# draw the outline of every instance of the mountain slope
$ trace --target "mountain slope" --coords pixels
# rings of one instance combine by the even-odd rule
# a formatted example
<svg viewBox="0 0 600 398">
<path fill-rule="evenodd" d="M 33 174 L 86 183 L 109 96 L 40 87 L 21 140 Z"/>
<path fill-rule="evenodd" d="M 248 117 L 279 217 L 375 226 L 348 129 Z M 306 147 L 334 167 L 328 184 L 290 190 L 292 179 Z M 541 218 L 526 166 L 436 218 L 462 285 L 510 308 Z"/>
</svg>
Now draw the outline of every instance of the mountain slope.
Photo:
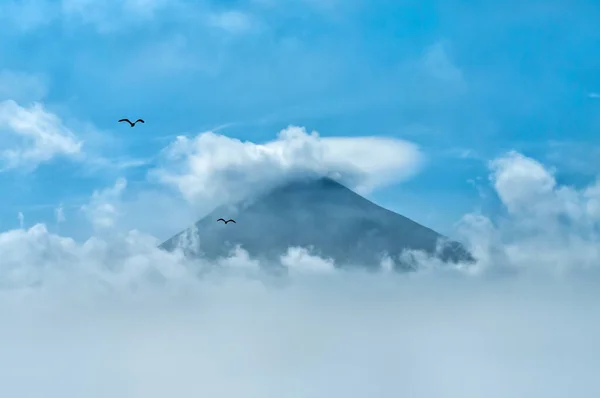
<svg viewBox="0 0 600 398">
<path fill-rule="evenodd" d="M 334 259 L 337 265 L 357 265 L 371 267 L 379 266 L 383 253 L 387 253 L 402 269 L 412 266 L 397 259 L 404 249 L 416 249 L 434 253 L 438 239 L 444 237 L 436 232 L 392 211 L 380 207 L 331 179 L 322 178 L 315 180 L 300 180 L 280 186 L 253 200 L 230 207 L 221 207 L 200 220 L 191 228 L 176 235 L 159 246 L 168 251 L 174 250 L 181 242 L 190 242 L 194 253 L 201 251 L 204 257 L 213 258 L 225 256 L 238 244 L 252 256 L 267 261 L 275 261 L 292 246 L 310 248 L 314 254 Z M 454 262 L 473 259 L 459 243 L 451 242 L 439 253 L 442 260 Z M 219 218 L 234 218 L 237 223 L 224 224 L 215 220 Z"/>
</svg>

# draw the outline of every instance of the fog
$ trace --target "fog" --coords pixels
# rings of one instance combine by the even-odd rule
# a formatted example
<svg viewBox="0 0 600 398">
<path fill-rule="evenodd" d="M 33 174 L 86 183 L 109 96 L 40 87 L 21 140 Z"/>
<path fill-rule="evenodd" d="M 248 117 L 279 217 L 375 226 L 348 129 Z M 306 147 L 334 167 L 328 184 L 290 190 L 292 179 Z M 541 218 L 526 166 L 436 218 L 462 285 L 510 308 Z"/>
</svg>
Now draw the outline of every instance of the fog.
<svg viewBox="0 0 600 398">
<path fill-rule="evenodd" d="M 449 269 L 402 275 L 332 271 L 324 260 L 295 253 L 282 260 L 291 272 L 277 277 L 263 272 L 240 251 L 218 264 L 190 263 L 175 254 L 159 253 L 148 241 L 133 233 L 122 239 L 126 243 L 90 241 L 79 247 L 66 238 L 52 236 L 39 225 L 27 231 L 21 230 L 3 233 L 0 243 L 7 241 L 7 234 L 17 235 L 30 249 L 26 260 L 37 264 L 25 270 L 16 258 L 10 259 L 14 265 L 0 296 L 0 384 L 5 397 L 174 397 L 211 396 L 226 397 L 566 397 L 596 397 L 600 392 L 597 371 L 600 367 L 600 317 L 597 310 L 600 299 L 595 274 L 558 275 L 539 272 L 502 276 L 487 273 L 475 275 Z M 44 263 L 36 257 L 38 252 L 51 259 Z"/>
</svg>

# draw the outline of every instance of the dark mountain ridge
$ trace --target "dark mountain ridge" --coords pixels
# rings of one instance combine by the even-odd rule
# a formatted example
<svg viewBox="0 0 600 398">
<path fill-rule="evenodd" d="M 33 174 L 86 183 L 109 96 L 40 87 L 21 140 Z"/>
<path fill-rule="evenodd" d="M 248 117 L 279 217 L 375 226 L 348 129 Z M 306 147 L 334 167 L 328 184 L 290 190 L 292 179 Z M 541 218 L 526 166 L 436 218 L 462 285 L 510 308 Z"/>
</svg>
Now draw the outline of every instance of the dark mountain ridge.
<svg viewBox="0 0 600 398">
<path fill-rule="evenodd" d="M 227 256 L 238 244 L 252 257 L 267 262 L 275 262 L 291 247 L 309 248 L 312 254 L 333 259 L 337 266 L 361 266 L 371 268 L 378 267 L 385 253 L 394 261 L 395 268 L 412 269 L 415 265 L 401 255 L 405 249 L 421 250 L 446 262 L 473 261 L 472 257 L 459 243 L 449 241 L 442 235 L 403 216 L 377 205 L 330 178 L 302 179 L 279 186 L 252 199 L 243 201 L 236 205 L 219 207 L 189 228 L 166 241 L 159 247 L 171 251 L 181 246 L 189 254 L 210 259 Z M 216 222 L 218 218 L 235 219 L 237 224 Z M 437 244 L 445 241 L 443 248 L 436 253 Z"/>
</svg>

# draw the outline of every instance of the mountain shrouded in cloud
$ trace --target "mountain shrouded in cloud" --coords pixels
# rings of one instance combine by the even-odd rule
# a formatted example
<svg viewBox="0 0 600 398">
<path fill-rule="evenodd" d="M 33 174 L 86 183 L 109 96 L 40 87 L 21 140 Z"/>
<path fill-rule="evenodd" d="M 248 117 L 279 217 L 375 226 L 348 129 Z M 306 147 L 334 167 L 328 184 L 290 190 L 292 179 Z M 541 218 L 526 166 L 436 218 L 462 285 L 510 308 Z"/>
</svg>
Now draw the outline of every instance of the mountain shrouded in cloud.
<svg viewBox="0 0 600 398">
<path fill-rule="evenodd" d="M 600 237 L 585 227 L 598 223 L 598 183 L 579 189 L 561 185 L 542 163 L 514 152 L 491 162 L 490 189 L 508 212 L 500 222 L 480 214 L 464 218 L 466 240 L 478 260 L 474 267 L 492 269 L 507 265 L 519 271 L 503 281 L 474 273 L 417 272 L 406 275 L 327 269 L 328 261 L 292 248 L 280 260 L 291 272 L 276 281 L 256 268 L 258 264 L 241 249 L 218 261 L 195 261 L 157 248 L 158 240 L 136 231 L 95 236 L 83 243 L 52 233 L 42 224 L 0 233 L 0 314 L 4 322 L 0 332 L 0 365 L 4 370 L 0 377 L 6 396 L 91 397 L 132 397 L 197 396 L 248 397 L 387 397 L 409 396 L 417 398 L 476 397 L 502 398 L 513 396 L 560 398 L 565 396 L 596 397 L 600 391 L 597 376 L 600 354 L 596 338 L 600 332 L 598 276 Z M 297 192 L 307 190 L 306 195 L 335 192 L 349 201 L 335 206 L 358 209 L 365 200 L 335 183 L 325 182 L 285 185 L 248 203 L 249 209 L 271 197 L 282 199 L 290 191 L 300 206 L 318 207 Z M 130 187 L 120 180 L 106 192 L 93 195 L 87 214 L 104 221 L 119 216 L 119 205 L 102 206 Z M 249 221 L 224 208 L 239 223 L 224 225 L 211 219 L 209 225 L 231 235 Z M 261 238 L 277 237 L 266 219 L 255 232 Z M 576 270 L 586 265 L 586 274 L 547 275 L 558 267 Z M 344 227 L 320 221 L 315 228 L 345 233 Z M 533 195 L 538 199 L 527 206 L 522 197 Z M 103 228 L 112 228 L 113 221 L 100 223 Z M 375 204 L 365 204 L 363 210 L 374 209 Z M 168 218 L 156 210 L 152 215 Z"/>
<path fill-rule="evenodd" d="M 470 254 L 457 242 L 444 242 L 444 237 L 434 231 L 398 214 L 378 206 L 330 178 L 302 178 L 276 187 L 254 198 L 232 205 L 219 207 L 190 228 L 164 242 L 161 247 L 168 250 L 182 248 L 186 253 L 209 258 L 227 257 L 238 246 L 252 257 L 273 263 L 286 254 L 290 248 L 303 248 L 338 265 L 378 268 L 384 258 L 391 260 L 397 269 L 414 267 L 414 261 L 403 252 L 409 249 L 437 255 L 443 261 L 459 262 L 472 260 Z M 215 222 L 221 217 L 236 219 L 236 224 L 227 225 Z"/>
<path fill-rule="evenodd" d="M 333 0 L 0 0 L 0 185 L 0 383 L 4 397 L 117 398 L 206 397 L 233 398 L 520 398 L 599 398 L 600 272 L 600 103 L 592 93 L 600 93 L 598 2 L 452 2 Z M 416 272 L 388 272 L 404 247 L 432 252 L 440 236 L 412 219 L 461 242 L 477 261 L 451 263 L 410 251 L 400 259 L 417 260 Z M 202 220 L 181 236 L 186 249 L 204 250 L 204 257 L 159 248 L 161 242 Z M 142 117 L 147 122 L 132 129 L 116 121 L 126 116 Z M 352 266 L 359 262 L 379 266 L 382 272 Z M 366 198 L 404 215 L 384 210 Z M 237 220 L 226 225 L 217 218 Z"/>
</svg>

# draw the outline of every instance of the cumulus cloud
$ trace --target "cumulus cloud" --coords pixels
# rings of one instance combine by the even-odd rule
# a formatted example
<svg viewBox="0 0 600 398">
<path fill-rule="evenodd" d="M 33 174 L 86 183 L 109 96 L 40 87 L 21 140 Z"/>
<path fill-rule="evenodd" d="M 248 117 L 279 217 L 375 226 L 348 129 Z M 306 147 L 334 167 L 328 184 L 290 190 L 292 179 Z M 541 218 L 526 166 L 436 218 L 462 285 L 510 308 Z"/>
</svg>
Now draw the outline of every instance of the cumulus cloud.
<svg viewBox="0 0 600 398">
<path fill-rule="evenodd" d="M 175 187 L 191 202 L 217 199 L 221 202 L 242 198 L 264 187 L 281 182 L 289 178 L 302 175 L 327 175 L 362 193 L 367 192 L 386 183 L 403 181 L 418 171 L 423 161 L 423 156 L 417 146 L 409 142 L 391 138 L 377 137 L 322 137 L 316 132 L 308 133 L 304 128 L 292 126 L 281 131 L 276 140 L 261 144 L 246 142 L 209 132 L 203 133 L 191 139 L 181 136 L 163 152 L 161 166 L 151 173 L 159 181 Z"/>
<path fill-rule="evenodd" d="M 517 214 L 540 209 L 540 202 L 549 199 L 554 199 L 553 193 L 555 188 L 556 182 L 551 173 L 544 168 L 542 164 L 533 159 L 528 158 L 517 152 L 511 151 L 506 155 L 492 161 L 490 165 L 493 172 L 490 177 L 501 200 L 509 212 Z M 534 202 L 537 206 L 531 206 Z"/>
<path fill-rule="evenodd" d="M 0 264 L 1 285 L 5 289 L 26 289 L 37 285 L 63 288 L 71 283 L 86 283 L 99 284 L 112 282 L 117 286 L 121 283 L 126 284 L 132 281 L 125 279 L 132 276 L 137 272 L 145 272 L 150 270 L 143 268 L 147 261 L 158 259 L 167 253 L 157 252 L 153 255 L 147 253 L 149 249 L 152 254 L 156 251 L 156 239 L 133 231 L 122 235 L 116 235 L 110 240 L 103 240 L 97 237 L 93 237 L 81 244 L 76 243 L 73 239 L 50 233 L 44 224 L 37 224 L 28 229 L 21 228 L 0 233 L 0 247 L 5 247 Z"/>
<path fill-rule="evenodd" d="M 4 169 L 22 168 L 28 170 L 32 170 L 38 167 L 41 163 L 46 162 L 56 157 L 76 157 L 81 151 L 83 142 L 77 139 L 74 133 L 64 125 L 59 117 L 49 112 L 39 102 L 24 108 L 12 100 L 0 101 L 0 131 L 4 138 L 0 155 Z"/>
<path fill-rule="evenodd" d="M 600 180 L 595 181 L 582 189 L 558 184 L 554 176 L 554 171 L 545 167 L 540 162 L 513 151 L 491 162 L 492 173 L 490 177 L 498 196 L 509 213 L 517 219 L 524 221 L 533 218 L 537 220 L 552 221 L 567 226 L 571 228 L 575 226 L 586 229 L 593 227 L 600 221 Z"/>
<path fill-rule="evenodd" d="M 548 272 L 579 272 L 583 270 L 597 270 L 600 263 L 600 181 L 595 181 L 581 189 L 558 184 L 552 171 L 536 160 L 512 151 L 490 162 L 490 181 L 506 213 L 493 220 L 481 214 L 472 214 L 465 216 L 459 226 L 460 233 L 480 260 L 479 267 L 497 270 L 525 271 L 540 268 Z"/>
</svg>

